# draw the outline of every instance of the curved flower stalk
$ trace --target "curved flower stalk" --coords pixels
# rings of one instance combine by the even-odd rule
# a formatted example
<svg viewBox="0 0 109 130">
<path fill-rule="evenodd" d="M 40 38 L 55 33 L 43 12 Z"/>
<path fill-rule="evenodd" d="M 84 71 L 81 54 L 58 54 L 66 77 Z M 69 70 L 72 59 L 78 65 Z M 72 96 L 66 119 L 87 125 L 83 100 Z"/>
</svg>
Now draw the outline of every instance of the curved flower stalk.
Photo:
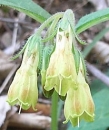
<svg viewBox="0 0 109 130">
<path fill-rule="evenodd" d="M 83 119 L 89 122 L 94 120 L 94 104 L 93 100 L 91 96 L 90 89 L 88 85 L 85 80 L 83 72 L 82 63 L 80 60 L 80 67 L 77 78 L 77 88 L 76 90 L 72 88 L 71 87 L 67 93 L 67 96 L 65 101 L 64 112 L 64 113 L 66 120 L 64 123 L 68 122 L 69 119 L 72 124 L 72 125 L 76 126 L 77 125 L 79 126 L 80 119 L 81 120 Z"/>
<path fill-rule="evenodd" d="M 8 98 L 7 100 L 10 105 L 12 105 L 19 104 L 21 108 L 25 109 L 29 109 L 32 105 L 32 107 L 35 111 L 36 108 L 35 108 L 38 96 L 37 83 L 37 68 L 39 61 L 39 52 L 40 42 L 40 38 L 35 36 L 32 36 L 28 39 L 27 44 L 28 44 L 24 53 L 24 54 L 21 66 L 20 67 L 17 71 L 13 81 L 9 89 L 8 94 Z"/>
<path fill-rule="evenodd" d="M 59 95 L 64 96 L 65 96 L 70 86 L 74 86 L 75 81 L 76 77 L 76 72 L 74 58 L 72 52 L 72 42 L 73 42 L 72 38 L 70 24 L 68 27 L 68 30 L 64 31 L 60 31 L 60 27 L 58 30 L 56 38 L 56 46 L 53 53 L 51 55 L 50 60 L 46 73 L 46 79 L 44 89 L 47 91 L 49 91 L 53 89 L 54 88 Z"/>
</svg>

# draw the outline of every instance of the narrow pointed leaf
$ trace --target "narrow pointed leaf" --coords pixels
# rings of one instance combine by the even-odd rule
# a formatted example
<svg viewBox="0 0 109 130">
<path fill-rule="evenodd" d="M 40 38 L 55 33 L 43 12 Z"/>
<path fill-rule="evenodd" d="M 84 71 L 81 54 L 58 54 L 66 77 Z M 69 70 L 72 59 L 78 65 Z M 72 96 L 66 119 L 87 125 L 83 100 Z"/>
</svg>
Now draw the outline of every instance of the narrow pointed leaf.
<svg viewBox="0 0 109 130">
<path fill-rule="evenodd" d="M 105 8 L 107 9 L 100 10 L 87 15 L 81 18 L 78 22 L 76 26 L 76 31 L 78 34 L 93 26 L 98 24 L 102 22 L 104 22 L 108 20 L 109 20 L 109 8 Z"/>
<path fill-rule="evenodd" d="M 15 9 L 19 11 L 24 13 L 34 19 L 37 20 L 37 21 L 42 23 L 43 22 L 49 17 L 50 17 L 50 14 L 38 5 L 36 4 L 31 0 L 22 0 L 18 1 L 14 0 L 0 0 L 0 5 L 2 5 L 10 7 Z"/>
</svg>

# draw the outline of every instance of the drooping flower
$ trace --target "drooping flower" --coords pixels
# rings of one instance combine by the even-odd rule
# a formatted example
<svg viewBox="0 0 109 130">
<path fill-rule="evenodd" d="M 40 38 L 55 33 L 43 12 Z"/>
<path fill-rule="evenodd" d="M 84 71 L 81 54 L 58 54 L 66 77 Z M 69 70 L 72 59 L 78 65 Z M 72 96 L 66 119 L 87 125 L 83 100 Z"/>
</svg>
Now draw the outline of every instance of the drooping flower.
<svg viewBox="0 0 109 130">
<path fill-rule="evenodd" d="M 8 98 L 7 100 L 10 105 L 13 105 L 18 104 L 24 109 L 29 109 L 32 105 L 32 107 L 35 111 L 35 108 L 38 96 L 37 83 L 37 68 L 39 60 L 39 44 L 40 39 L 35 36 L 31 36 L 28 40 L 28 44 L 24 53 L 24 54 L 21 66 L 20 67 L 17 71 L 13 81 L 9 89 L 8 94 Z"/>
<path fill-rule="evenodd" d="M 88 85 L 85 80 L 83 73 L 82 74 L 83 70 L 81 66 L 80 69 L 78 73 L 77 80 L 77 89 L 73 89 L 72 86 L 67 93 L 67 97 L 66 97 L 64 109 L 64 113 L 66 120 L 64 123 L 68 122 L 70 119 L 70 121 L 74 126 L 78 125 L 79 126 L 80 119 L 81 120 L 83 119 L 89 122 L 94 120 L 94 104 L 93 100 L 91 96 L 90 89 Z"/>
<path fill-rule="evenodd" d="M 73 40 L 71 31 L 71 27 L 69 25 L 68 30 L 64 31 L 63 31 L 59 29 L 58 30 L 56 38 L 56 45 L 54 51 L 51 55 L 50 60 L 46 73 L 46 79 L 44 89 L 47 91 L 49 91 L 53 89 L 54 88 L 59 95 L 64 96 L 65 96 L 70 86 L 74 86 L 74 82 L 76 77 L 76 71 L 75 67 L 74 58 L 72 52 L 72 44 Z"/>
</svg>

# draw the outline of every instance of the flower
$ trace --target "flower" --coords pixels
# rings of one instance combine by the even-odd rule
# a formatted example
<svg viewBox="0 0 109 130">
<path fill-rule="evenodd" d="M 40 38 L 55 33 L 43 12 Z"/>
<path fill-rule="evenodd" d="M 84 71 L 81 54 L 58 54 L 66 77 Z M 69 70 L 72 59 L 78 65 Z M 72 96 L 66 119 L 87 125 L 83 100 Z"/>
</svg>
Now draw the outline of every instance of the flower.
<svg viewBox="0 0 109 130">
<path fill-rule="evenodd" d="M 28 44 L 24 53 L 24 54 L 21 66 L 20 67 L 17 71 L 13 81 L 9 89 L 8 94 L 8 98 L 7 100 L 10 105 L 20 104 L 21 108 L 25 109 L 25 110 L 30 108 L 32 105 L 32 107 L 35 111 L 37 109 L 35 108 L 38 97 L 37 82 L 37 69 L 39 58 L 39 52 L 38 48 L 39 46 L 37 40 L 37 38 L 33 37 L 33 36 L 29 38 L 28 43 Z M 34 44 L 35 38 L 36 40 L 36 41 Z M 34 46 L 32 45 L 33 43 L 34 45 Z"/>
<path fill-rule="evenodd" d="M 80 69 L 78 73 L 77 80 L 77 89 L 73 89 L 72 87 L 68 90 L 66 100 L 65 99 L 64 113 L 66 120 L 64 123 L 68 122 L 69 119 L 70 121 L 74 126 L 78 125 L 79 127 L 79 121 L 83 119 L 87 121 L 89 121 L 89 122 L 94 120 L 94 103 L 92 98 L 91 95 L 89 87 L 85 80 L 83 73 L 82 75 L 82 70 Z"/>
<path fill-rule="evenodd" d="M 56 38 L 56 46 L 53 53 L 51 55 L 48 67 L 46 72 L 46 76 L 44 89 L 47 91 L 49 91 L 53 89 L 54 88 L 59 95 L 64 96 L 65 96 L 70 86 L 74 86 L 74 82 L 76 77 L 76 72 L 74 59 L 72 51 L 72 46 L 73 38 L 72 40 L 71 30 L 70 25 L 67 31 L 60 31 L 58 28 L 58 30 Z"/>
</svg>

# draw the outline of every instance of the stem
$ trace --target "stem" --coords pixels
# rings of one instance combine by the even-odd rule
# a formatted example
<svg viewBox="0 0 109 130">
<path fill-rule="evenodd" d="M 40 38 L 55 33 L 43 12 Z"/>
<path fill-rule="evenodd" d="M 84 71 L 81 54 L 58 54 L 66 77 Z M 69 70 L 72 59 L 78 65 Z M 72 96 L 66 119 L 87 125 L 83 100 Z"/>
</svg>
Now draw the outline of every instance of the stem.
<svg viewBox="0 0 109 130">
<path fill-rule="evenodd" d="M 57 33 L 57 29 L 55 30 L 54 31 L 51 35 L 52 36 L 49 36 L 43 39 L 42 42 L 47 42 L 47 41 L 52 39 L 56 34 Z"/>
<path fill-rule="evenodd" d="M 58 130 L 58 94 L 54 91 L 53 95 L 52 96 L 52 101 L 51 114 L 52 121 L 51 122 L 51 130 Z"/>
<path fill-rule="evenodd" d="M 58 118 L 60 118 L 61 113 L 64 102 L 60 99 L 59 98 L 59 102 L 58 105 L 59 103 L 58 108 Z"/>
<path fill-rule="evenodd" d="M 62 18 L 64 13 L 62 11 L 61 13 L 57 13 L 53 15 L 44 22 L 39 28 L 36 33 L 38 35 L 40 35 L 41 31 L 46 27 L 49 26 L 49 22 L 50 23 L 56 18 L 60 19 L 61 18 Z"/>
</svg>

